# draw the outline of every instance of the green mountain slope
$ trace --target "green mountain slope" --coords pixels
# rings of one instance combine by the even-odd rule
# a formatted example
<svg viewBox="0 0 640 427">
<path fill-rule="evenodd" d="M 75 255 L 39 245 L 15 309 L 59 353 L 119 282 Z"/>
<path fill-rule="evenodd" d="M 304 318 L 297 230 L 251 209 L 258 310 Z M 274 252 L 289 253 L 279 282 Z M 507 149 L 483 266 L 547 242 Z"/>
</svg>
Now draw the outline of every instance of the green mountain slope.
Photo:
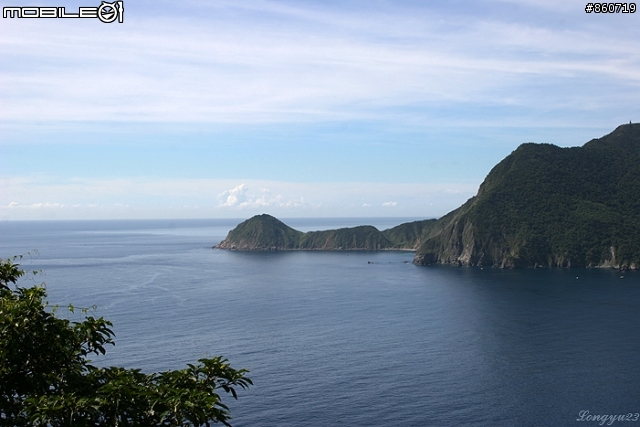
<svg viewBox="0 0 640 427">
<path fill-rule="evenodd" d="M 590 141 L 582 147 L 562 148 L 547 144 L 523 144 L 493 168 L 481 186 L 477 195 L 459 208 L 437 221 L 418 248 L 414 263 L 421 265 L 435 263 L 452 263 L 466 265 L 492 265 L 504 267 L 537 266 L 607 266 L 640 267 L 640 124 L 622 125 L 609 135 Z"/>
<path fill-rule="evenodd" d="M 327 250 L 376 250 L 392 248 L 394 245 L 387 237 L 376 228 L 372 226 L 360 226 L 333 230 L 317 231 L 304 233 L 301 239 L 299 249 Z"/>
<path fill-rule="evenodd" d="M 301 237 L 303 233 L 288 226 L 274 217 L 266 214 L 257 215 L 239 224 L 237 227 L 230 231 L 226 239 L 215 248 L 237 250 L 289 250 L 297 248 Z"/>
<path fill-rule="evenodd" d="M 236 250 L 378 250 L 394 248 L 394 243 L 373 226 L 361 226 L 334 230 L 316 231 L 303 233 L 288 226 L 270 215 L 262 214 L 253 217 L 234 228 L 228 235 L 216 248 Z"/>
<path fill-rule="evenodd" d="M 402 224 L 382 232 L 370 226 L 301 233 L 267 214 L 254 217 L 238 225 L 217 248 L 251 250 L 345 250 L 416 249 L 415 264 L 448 263 L 462 265 L 491 265 L 505 268 L 534 266 L 607 266 L 625 268 L 640 268 L 640 124 L 621 125 L 610 134 L 586 143 L 583 147 L 561 148 L 553 145 L 528 143 L 520 146 L 491 170 L 476 195 L 459 208 L 436 220 L 424 220 Z"/>
<path fill-rule="evenodd" d="M 416 249 L 422 242 L 423 236 L 427 236 L 436 224 L 438 220 L 434 219 L 429 219 L 400 224 L 397 226 L 382 232 L 397 248 L 410 249 Z"/>
</svg>

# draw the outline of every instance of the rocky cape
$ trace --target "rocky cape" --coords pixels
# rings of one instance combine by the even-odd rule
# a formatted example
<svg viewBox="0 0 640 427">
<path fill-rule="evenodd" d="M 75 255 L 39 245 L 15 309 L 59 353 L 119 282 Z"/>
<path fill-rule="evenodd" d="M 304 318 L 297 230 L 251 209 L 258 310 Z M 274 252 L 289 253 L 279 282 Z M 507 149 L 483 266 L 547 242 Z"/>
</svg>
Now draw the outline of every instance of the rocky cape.
<svg viewBox="0 0 640 427">
<path fill-rule="evenodd" d="M 273 216 L 266 214 L 262 214 L 253 217 L 241 223 L 237 227 L 230 231 L 227 238 L 213 248 L 247 251 L 281 250 L 382 250 L 405 249 L 405 245 L 397 239 L 405 239 L 405 235 L 401 232 L 391 233 L 399 227 L 382 232 L 372 226 L 367 225 L 333 230 L 315 231 L 303 233 L 288 226 Z M 434 220 L 427 220 L 421 222 L 436 221 Z"/>
<path fill-rule="evenodd" d="M 479 188 L 478 194 L 460 207 L 441 218 L 406 223 L 384 231 L 368 226 L 302 233 L 267 215 L 256 216 L 238 225 L 216 248 L 242 250 L 367 250 L 406 249 L 415 251 L 414 264 L 426 265 L 435 263 L 509 268 L 522 267 L 608 267 L 631 269 L 640 268 L 640 124 L 630 124 L 619 127 L 604 137 L 590 141 L 581 147 L 562 148 L 551 144 L 523 144 L 493 168 Z"/>
</svg>

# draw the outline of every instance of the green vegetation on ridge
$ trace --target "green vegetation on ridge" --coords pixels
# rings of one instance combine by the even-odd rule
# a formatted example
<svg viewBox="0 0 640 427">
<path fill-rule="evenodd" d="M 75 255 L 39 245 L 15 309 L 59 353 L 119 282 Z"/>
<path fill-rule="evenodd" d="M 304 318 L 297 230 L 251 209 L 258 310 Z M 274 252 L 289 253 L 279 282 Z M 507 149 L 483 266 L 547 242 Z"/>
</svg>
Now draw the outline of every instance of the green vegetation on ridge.
<svg viewBox="0 0 640 427">
<path fill-rule="evenodd" d="M 427 219 L 402 224 L 382 232 L 389 240 L 393 242 L 396 247 L 410 249 L 415 249 L 421 242 L 422 237 L 429 234 L 437 222 L 437 219 Z"/>
<path fill-rule="evenodd" d="M 289 250 L 297 248 L 303 233 L 288 226 L 281 221 L 270 215 L 266 214 L 257 215 L 241 223 L 231 231 L 229 233 L 226 239 L 217 246 L 217 248 L 239 250 Z"/>
<path fill-rule="evenodd" d="M 236 250 L 371 250 L 394 249 L 412 249 L 416 244 L 418 237 L 427 224 L 436 221 L 432 220 L 419 221 L 405 224 L 382 232 L 372 226 L 362 226 L 332 230 L 314 231 L 303 233 L 292 228 L 270 215 L 262 214 L 253 217 L 243 222 L 229 232 L 227 237 L 216 248 Z"/>
<path fill-rule="evenodd" d="M 394 245 L 386 236 L 373 226 L 357 226 L 359 227 L 337 229 L 337 230 L 316 231 L 304 233 L 299 244 L 299 249 L 310 249 L 329 250 L 333 249 L 348 250 L 360 249 L 363 250 L 376 250 L 393 248 Z"/>
<path fill-rule="evenodd" d="M 548 144 L 523 144 L 493 168 L 481 186 L 477 196 L 458 209 L 439 220 L 440 232 L 428 239 L 419 247 L 416 262 L 421 265 L 435 262 L 471 265 L 495 265 L 505 267 L 534 266 L 594 266 L 603 265 L 635 267 L 640 265 L 640 124 L 631 124 L 618 127 L 614 132 L 599 139 L 594 139 L 582 147 L 562 148 Z"/>
<path fill-rule="evenodd" d="M 562 148 L 549 144 L 524 143 L 494 167 L 483 182 L 477 194 L 459 208 L 438 219 L 409 222 L 384 231 L 367 226 L 304 233 L 297 231 L 268 215 L 255 216 L 236 227 L 218 247 L 227 249 L 250 250 L 281 249 L 353 249 L 368 250 L 391 249 L 416 249 L 415 264 L 446 263 L 464 265 L 488 265 L 501 267 L 552 266 L 574 267 L 585 266 L 608 266 L 626 268 L 640 268 L 640 124 L 621 125 L 610 134 L 586 143 L 583 147 Z"/>
</svg>

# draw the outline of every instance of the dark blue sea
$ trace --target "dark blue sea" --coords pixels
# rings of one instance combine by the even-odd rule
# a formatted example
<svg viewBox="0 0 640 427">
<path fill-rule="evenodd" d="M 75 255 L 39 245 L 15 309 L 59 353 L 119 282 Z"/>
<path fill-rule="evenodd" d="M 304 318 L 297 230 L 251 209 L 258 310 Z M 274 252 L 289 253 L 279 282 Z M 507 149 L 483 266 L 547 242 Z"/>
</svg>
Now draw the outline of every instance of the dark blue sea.
<svg viewBox="0 0 640 427">
<path fill-rule="evenodd" d="M 242 392 L 237 402 L 224 395 L 231 407 L 234 426 L 416 426 L 600 426 L 594 415 L 625 415 L 628 422 L 618 419 L 609 425 L 640 426 L 636 413 L 640 412 L 640 273 L 598 269 L 536 269 L 513 270 L 413 266 L 411 252 L 294 252 L 240 253 L 211 249 L 241 220 L 165 220 L 161 221 L 90 221 L 0 222 L 0 258 L 32 252 L 21 261 L 26 270 L 43 270 L 51 304 L 97 305 L 97 314 L 113 321 L 117 343 L 97 365 L 118 365 L 150 371 L 178 369 L 202 357 L 224 354 L 235 368 L 247 367 L 256 386 Z M 367 224 L 383 229 L 399 224 L 404 219 L 291 219 L 284 222 L 303 231 Z"/>
</svg>

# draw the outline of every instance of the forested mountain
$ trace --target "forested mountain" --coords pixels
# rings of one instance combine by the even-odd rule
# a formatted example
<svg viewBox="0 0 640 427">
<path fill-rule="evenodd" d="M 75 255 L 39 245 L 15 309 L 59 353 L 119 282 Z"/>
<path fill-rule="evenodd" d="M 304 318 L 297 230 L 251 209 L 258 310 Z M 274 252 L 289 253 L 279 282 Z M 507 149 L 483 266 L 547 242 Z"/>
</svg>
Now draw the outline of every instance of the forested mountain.
<svg viewBox="0 0 640 427">
<path fill-rule="evenodd" d="M 288 226 L 273 216 L 266 214 L 257 215 L 241 223 L 228 233 L 226 239 L 213 248 L 237 250 L 287 250 L 296 249 L 299 245 L 300 239 L 303 233 Z"/>
<path fill-rule="evenodd" d="M 269 215 L 258 215 L 238 225 L 217 248 L 248 250 L 356 250 L 411 249 L 417 252 L 413 263 L 420 265 L 443 263 L 462 265 L 486 265 L 506 268 L 534 266 L 607 266 L 625 268 L 640 268 L 640 124 L 621 125 L 610 134 L 579 147 L 563 148 L 549 144 L 524 143 L 493 168 L 479 188 L 478 194 L 459 208 L 441 218 L 411 222 L 383 231 L 367 226 L 303 233 L 293 229 Z"/>
<path fill-rule="evenodd" d="M 362 226 L 332 230 L 316 231 L 303 233 L 288 226 L 270 215 L 262 214 L 253 217 L 243 222 L 229 232 L 227 237 L 215 248 L 237 250 L 377 250 L 393 248 L 394 244 L 386 236 L 373 226 Z"/>
<path fill-rule="evenodd" d="M 417 249 L 415 264 L 450 263 L 469 265 L 494 265 L 504 267 L 537 266 L 617 266 L 634 268 L 640 265 L 640 124 L 621 125 L 610 134 L 586 143 L 583 147 L 562 148 L 548 144 L 523 144 L 493 168 L 480 187 L 477 195 L 462 206 L 439 220 Z"/>
</svg>

